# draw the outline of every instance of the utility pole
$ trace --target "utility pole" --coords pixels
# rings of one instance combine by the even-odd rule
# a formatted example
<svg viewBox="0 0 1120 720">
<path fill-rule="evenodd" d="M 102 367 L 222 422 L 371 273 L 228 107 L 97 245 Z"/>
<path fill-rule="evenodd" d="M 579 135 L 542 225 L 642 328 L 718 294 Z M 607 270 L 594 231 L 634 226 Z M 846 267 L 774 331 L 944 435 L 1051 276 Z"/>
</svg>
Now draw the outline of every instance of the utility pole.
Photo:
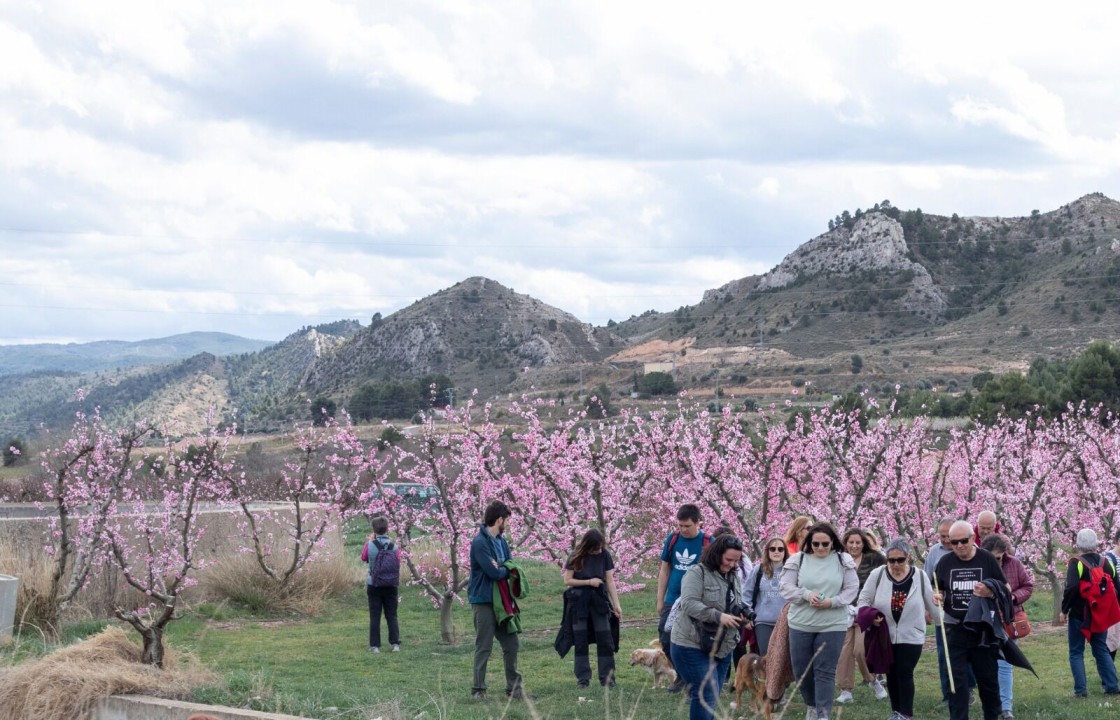
<svg viewBox="0 0 1120 720">
<path fill-rule="evenodd" d="M 445 391 L 447 395 L 449 408 L 454 408 L 454 398 L 455 388 L 446 388 Z"/>
</svg>

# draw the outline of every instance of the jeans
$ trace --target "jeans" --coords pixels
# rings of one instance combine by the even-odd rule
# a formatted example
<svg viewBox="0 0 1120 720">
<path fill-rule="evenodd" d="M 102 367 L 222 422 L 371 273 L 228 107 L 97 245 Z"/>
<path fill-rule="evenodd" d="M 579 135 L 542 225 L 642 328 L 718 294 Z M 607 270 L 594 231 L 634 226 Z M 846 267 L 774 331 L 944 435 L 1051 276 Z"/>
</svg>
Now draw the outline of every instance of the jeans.
<svg viewBox="0 0 1120 720">
<path fill-rule="evenodd" d="M 772 624 L 755 624 L 755 633 L 756 641 L 759 647 L 759 654 L 764 656 L 767 653 L 769 641 L 775 626 Z"/>
<path fill-rule="evenodd" d="M 789 646 L 791 661 L 795 682 L 800 682 L 800 691 L 806 706 L 817 709 L 818 718 L 830 716 L 834 696 L 837 663 L 844 641 L 846 631 L 814 632 L 801 631 L 789 628 Z"/>
<path fill-rule="evenodd" d="M 914 679 L 914 671 L 922 652 L 922 644 L 892 644 L 893 662 L 886 674 L 886 685 L 890 700 L 892 710 L 908 717 L 913 717 L 913 704 L 915 692 Z"/>
<path fill-rule="evenodd" d="M 1002 712 L 1009 713 L 1013 711 L 1013 666 L 1004 660 L 1000 659 L 997 662 L 1000 693 L 1001 709 Z"/>
<path fill-rule="evenodd" d="M 381 644 L 380 628 L 382 611 L 383 611 L 388 629 L 389 642 L 392 646 L 400 643 L 400 637 L 398 619 L 398 587 L 376 587 L 366 584 L 367 600 L 370 618 L 369 637 L 369 646 L 379 648 Z"/>
<path fill-rule="evenodd" d="M 718 698 L 731 662 L 731 652 L 723 658 L 712 658 L 707 654 L 698 649 L 672 644 L 671 649 L 673 664 L 681 680 L 687 685 L 690 699 L 689 720 L 713 720 L 718 704 Z"/>
<path fill-rule="evenodd" d="M 1069 661 L 1074 682 L 1074 693 L 1080 695 L 1087 695 L 1087 682 L 1084 658 L 1085 637 L 1082 632 L 1083 620 L 1071 615 L 1068 619 L 1068 629 Z M 1116 667 L 1106 647 L 1106 632 L 1092 634 L 1089 643 L 1096 663 L 1097 671 L 1106 692 L 1115 692 L 1119 691 Z"/>
<path fill-rule="evenodd" d="M 949 701 L 950 720 L 969 720 L 970 691 L 968 685 L 968 674 L 970 667 L 974 675 L 985 720 L 995 720 L 1001 712 L 997 661 L 999 653 L 998 647 L 978 645 L 979 635 L 964 628 L 958 624 L 948 624 L 946 628 L 948 635 L 947 654 L 953 677 L 956 692 L 951 694 Z"/>
<path fill-rule="evenodd" d="M 492 650 L 494 640 L 497 639 L 502 649 L 507 693 L 511 693 L 519 689 L 521 684 L 521 675 L 518 670 L 519 637 L 517 633 L 508 633 L 503 626 L 498 625 L 492 603 L 472 604 L 476 635 L 472 691 L 485 691 L 487 666 Z"/>
</svg>

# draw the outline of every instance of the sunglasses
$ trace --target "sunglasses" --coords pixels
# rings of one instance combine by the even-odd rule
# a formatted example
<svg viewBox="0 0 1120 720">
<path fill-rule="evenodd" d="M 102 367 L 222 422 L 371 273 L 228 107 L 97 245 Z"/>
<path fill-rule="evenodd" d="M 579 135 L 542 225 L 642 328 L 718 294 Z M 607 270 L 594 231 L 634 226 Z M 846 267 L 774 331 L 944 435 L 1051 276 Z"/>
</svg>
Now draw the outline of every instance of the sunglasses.
<svg viewBox="0 0 1120 720">
<path fill-rule="evenodd" d="M 769 553 L 770 552 L 782 552 L 786 551 L 784 546 L 779 546 L 777 547 L 772 547 L 768 548 Z"/>
<path fill-rule="evenodd" d="M 966 538 L 952 539 L 949 540 L 950 544 L 955 546 L 960 545 L 964 545 L 969 543 L 971 539 L 970 537 L 964 537 Z"/>
<path fill-rule="evenodd" d="M 887 562 L 893 564 L 901 564 L 907 562 L 907 558 L 904 557 L 900 558 L 887 558 Z"/>
<path fill-rule="evenodd" d="M 826 548 L 831 547 L 832 544 L 831 541 L 812 541 L 811 546 L 815 548 Z"/>
</svg>

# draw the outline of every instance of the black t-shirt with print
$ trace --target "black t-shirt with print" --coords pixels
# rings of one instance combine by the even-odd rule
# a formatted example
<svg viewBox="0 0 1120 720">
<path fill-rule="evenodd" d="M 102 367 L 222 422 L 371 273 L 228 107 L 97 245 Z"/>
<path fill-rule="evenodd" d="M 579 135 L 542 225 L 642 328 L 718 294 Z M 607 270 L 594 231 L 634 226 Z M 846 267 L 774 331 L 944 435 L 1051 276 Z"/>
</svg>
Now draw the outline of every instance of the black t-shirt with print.
<svg viewBox="0 0 1120 720">
<path fill-rule="evenodd" d="M 973 594 L 974 583 L 996 578 L 1001 583 L 1007 584 L 999 562 L 991 553 L 977 547 L 975 554 L 971 560 L 961 561 L 954 552 L 950 552 L 939 560 L 935 572 L 940 589 L 944 596 L 944 609 L 948 623 L 959 622 L 964 619 Z"/>
</svg>

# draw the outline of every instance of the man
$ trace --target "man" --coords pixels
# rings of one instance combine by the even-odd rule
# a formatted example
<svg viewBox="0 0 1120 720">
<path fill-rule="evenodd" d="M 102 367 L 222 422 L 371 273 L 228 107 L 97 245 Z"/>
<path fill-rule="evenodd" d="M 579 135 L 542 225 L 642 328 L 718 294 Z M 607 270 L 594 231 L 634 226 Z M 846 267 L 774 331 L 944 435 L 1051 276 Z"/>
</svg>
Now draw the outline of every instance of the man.
<svg viewBox="0 0 1120 720">
<path fill-rule="evenodd" d="M 993 511 L 986 510 L 979 513 L 977 517 L 976 531 L 974 540 L 977 545 L 980 545 L 984 538 L 994 533 L 1001 532 L 997 517 Z"/>
<path fill-rule="evenodd" d="M 1117 568 L 1099 553 L 1099 540 L 1095 531 L 1086 527 L 1079 531 L 1076 537 L 1076 545 L 1080 554 L 1070 560 L 1063 595 L 1060 619 L 1064 621 L 1068 618 L 1067 632 L 1070 664 L 1074 682 L 1074 697 L 1085 698 L 1088 694 L 1084 657 L 1084 648 L 1086 637 L 1082 630 L 1092 622 L 1092 611 L 1080 593 L 1080 582 L 1089 578 L 1091 568 L 1102 567 L 1105 573 L 1112 578 L 1114 587 L 1120 601 L 1120 582 L 1117 578 Z M 1114 662 L 1107 649 L 1105 632 L 1089 633 L 1089 642 L 1096 663 L 1097 671 L 1106 695 L 1120 695 L 1120 684 Z"/>
<path fill-rule="evenodd" d="M 701 552 L 711 538 L 705 538 L 701 531 L 699 508 L 693 504 L 684 504 L 677 511 L 677 530 L 666 537 L 660 557 L 658 577 L 656 610 L 659 615 L 658 633 L 663 652 L 669 658 L 671 627 L 666 627 L 667 615 L 680 595 L 683 576 L 690 567 L 698 563 Z M 679 677 L 669 688 L 669 692 L 678 692 L 685 686 Z"/>
<path fill-rule="evenodd" d="M 937 526 L 937 531 L 940 543 L 930 547 L 924 566 L 927 576 L 933 577 L 938 561 L 943 557 L 952 552 L 949 534 L 950 528 L 955 520 L 951 518 L 943 518 Z M 942 702 L 947 704 L 950 696 L 949 685 L 949 677 L 945 663 L 945 648 L 940 629 L 940 619 L 934 616 L 937 659 L 942 693 Z"/>
<path fill-rule="evenodd" d="M 497 639 L 502 649 L 506 683 L 506 695 L 515 699 L 523 699 L 522 677 L 518 670 L 519 639 L 517 633 L 509 632 L 498 623 L 493 604 L 493 582 L 509 577 L 509 571 L 503 564 L 512 557 L 509 545 L 504 536 L 512 512 L 502 501 L 493 501 L 485 509 L 482 527 L 470 544 L 470 571 L 468 598 L 472 608 L 476 635 L 472 692 L 472 699 L 482 701 L 486 699 L 486 672 L 494 640 Z"/>
<path fill-rule="evenodd" d="M 935 595 L 935 602 L 943 606 L 947 645 L 946 649 L 955 689 L 950 695 L 949 708 L 950 720 L 969 720 L 969 691 L 967 678 L 969 666 L 974 673 L 985 720 L 996 720 L 1001 712 L 997 661 L 999 657 L 999 646 L 979 646 L 980 636 L 962 625 L 973 597 L 993 598 L 992 592 L 982 581 L 995 580 L 1003 585 L 1007 584 L 999 563 L 992 555 L 974 544 L 975 529 L 969 522 L 957 521 L 950 526 L 949 539 L 953 551 L 939 560 L 935 569 L 939 590 Z"/>
</svg>

